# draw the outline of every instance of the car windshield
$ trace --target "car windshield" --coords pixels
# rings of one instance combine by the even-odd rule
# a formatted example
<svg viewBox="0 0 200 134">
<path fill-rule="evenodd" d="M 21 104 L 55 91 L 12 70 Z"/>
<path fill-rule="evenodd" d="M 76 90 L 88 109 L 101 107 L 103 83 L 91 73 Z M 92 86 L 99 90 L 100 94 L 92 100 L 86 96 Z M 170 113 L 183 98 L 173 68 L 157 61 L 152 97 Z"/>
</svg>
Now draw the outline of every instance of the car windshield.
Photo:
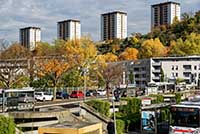
<svg viewBox="0 0 200 134">
<path fill-rule="evenodd" d="M 35 95 L 42 95 L 42 93 L 35 93 Z"/>
<path fill-rule="evenodd" d="M 199 112 L 197 108 L 188 108 L 182 107 L 182 108 L 180 107 L 176 108 L 178 107 L 174 107 L 171 109 L 172 113 L 172 117 L 174 126 L 190 127 L 199 127 Z"/>
<path fill-rule="evenodd" d="M 19 97 L 25 97 L 27 95 L 25 94 L 19 94 Z"/>
<path fill-rule="evenodd" d="M 77 91 L 73 91 L 72 94 L 77 94 Z"/>
<path fill-rule="evenodd" d="M 51 95 L 51 93 L 45 92 L 44 95 Z"/>
</svg>

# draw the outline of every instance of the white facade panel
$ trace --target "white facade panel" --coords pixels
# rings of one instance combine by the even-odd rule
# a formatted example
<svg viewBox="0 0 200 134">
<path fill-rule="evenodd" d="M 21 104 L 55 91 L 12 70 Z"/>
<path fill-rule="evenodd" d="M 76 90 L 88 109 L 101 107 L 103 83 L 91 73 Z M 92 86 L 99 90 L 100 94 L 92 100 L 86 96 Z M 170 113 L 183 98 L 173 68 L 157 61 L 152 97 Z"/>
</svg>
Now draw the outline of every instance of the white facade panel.
<svg viewBox="0 0 200 134">
<path fill-rule="evenodd" d="M 167 3 L 162 3 L 155 5 L 154 4 L 151 8 L 151 28 L 162 25 L 166 25 L 167 24 L 169 25 L 173 23 L 175 17 L 177 17 L 179 21 L 180 19 L 181 14 L 180 9 L 180 5 L 179 3 L 169 2 L 165 2 Z"/>
<path fill-rule="evenodd" d="M 67 40 L 71 40 L 80 39 L 81 37 L 81 26 L 80 21 L 74 20 L 66 20 L 68 21 L 59 22 L 58 25 L 58 38 L 60 39 Z"/>
<path fill-rule="evenodd" d="M 127 14 L 125 13 L 117 12 L 113 12 L 111 13 L 103 14 L 101 17 L 101 40 L 108 40 L 116 38 L 121 39 L 123 39 L 127 37 Z"/>
<path fill-rule="evenodd" d="M 37 46 L 37 42 L 40 42 L 41 40 L 41 32 L 40 28 L 33 27 L 30 27 L 26 28 L 20 29 L 20 44 L 22 45 L 31 51 L 35 50 L 36 46 Z"/>
</svg>

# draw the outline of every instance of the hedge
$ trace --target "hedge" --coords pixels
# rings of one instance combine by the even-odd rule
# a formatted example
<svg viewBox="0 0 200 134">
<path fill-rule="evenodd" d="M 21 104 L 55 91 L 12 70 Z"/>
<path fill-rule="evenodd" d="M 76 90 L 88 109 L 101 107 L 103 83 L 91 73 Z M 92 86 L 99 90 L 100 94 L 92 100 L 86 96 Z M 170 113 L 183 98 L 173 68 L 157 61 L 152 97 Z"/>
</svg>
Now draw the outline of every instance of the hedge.
<svg viewBox="0 0 200 134">
<path fill-rule="evenodd" d="M 104 115 L 109 116 L 110 114 L 110 103 L 105 101 L 99 100 L 92 100 L 85 103 L 87 104 L 95 109 L 100 113 Z"/>
<path fill-rule="evenodd" d="M 178 105 L 181 101 L 181 98 L 183 94 L 181 93 L 175 93 L 176 104 L 177 103 Z"/>
<path fill-rule="evenodd" d="M 156 99 L 151 102 L 154 104 L 163 103 L 164 101 L 164 97 L 161 95 L 156 94 L 152 94 L 148 96 L 153 97 Z"/>
<path fill-rule="evenodd" d="M 6 117 L 2 115 L 0 115 L 0 134 L 15 134 L 15 124 L 13 118 L 9 117 Z"/>
<path fill-rule="evenodd" d="M 123 120 L 117 119 L 116 122 L 116 126 L 117 134 L 123 134 L 125 129 L 125 122 Z"/>
</svg>

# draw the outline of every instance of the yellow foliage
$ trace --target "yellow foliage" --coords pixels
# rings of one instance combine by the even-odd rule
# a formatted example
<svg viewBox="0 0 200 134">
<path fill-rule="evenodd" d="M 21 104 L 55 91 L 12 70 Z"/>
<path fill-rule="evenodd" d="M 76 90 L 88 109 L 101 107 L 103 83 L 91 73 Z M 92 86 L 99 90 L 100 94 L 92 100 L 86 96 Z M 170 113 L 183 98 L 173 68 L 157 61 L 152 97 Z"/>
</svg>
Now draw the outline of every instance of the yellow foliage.
<svg viewBox="0 0 200 134">
<path fill-rule="evenodd" d="M 70 65 L 81 65 L 85 63 L 86 62 L 91 62 L 87 60 L 94 60 L 97 54 L 97 52 L 96 48 L 94 44 L 90 39 L 86 38 L 82 38 L 82 39 L 74 41 L 67 41 L 66 44 L 66 55 L 65 55 L 68 60 L 70 63 Z"/>
<path fill-rule="evenodd" d="M 137 49 L 133 48 L 126 48 L 125 51 L 120 54 L 119 57 L 120 60 L 136 60 L 137 59 L 138 51 Z"/>
<path fill-rule="evenodd" d="M 106 63 L 107 62 L 114 62 L 118 61 L 118 57 L 115 55 L 111 53 L 106 53 L 108 54 L 103 55 L 103 57 Z"/>
<path fill-rule="evenodd" d="M 167 52 L 167 51 L 166 47 L 162 44 L 158 38 L 154 39 L 151 39 L 144 41 L 139 51 L 139 57 L 142 58 L 158 57 L 162 56 L 166 56 Z"/>
</svg>

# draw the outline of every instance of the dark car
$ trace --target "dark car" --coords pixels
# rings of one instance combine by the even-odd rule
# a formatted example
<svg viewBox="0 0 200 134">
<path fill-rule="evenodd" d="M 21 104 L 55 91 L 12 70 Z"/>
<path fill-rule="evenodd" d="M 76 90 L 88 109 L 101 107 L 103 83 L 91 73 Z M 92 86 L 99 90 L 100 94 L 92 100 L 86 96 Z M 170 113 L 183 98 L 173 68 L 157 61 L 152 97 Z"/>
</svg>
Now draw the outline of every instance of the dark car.
<svg viewBox="0 0 200 134">
<path fill-rule="evenodd" d="M 69 99 L 69 94 L 65 92 L 56 92 L 56 99 Z"/>
<path fill-rule="evenodd" d="M 84 93 L 81 91 L 73 91 L 70 96 L 72 98 L 83 98 L 84 97 Z"/>
<path fill-rule="evenodd" d="M 86 93 L 86 95 L 87 97 L 92 96 L 97 96 L 97 91 L 95 90 L 88 90 Z"/>
</svg>

